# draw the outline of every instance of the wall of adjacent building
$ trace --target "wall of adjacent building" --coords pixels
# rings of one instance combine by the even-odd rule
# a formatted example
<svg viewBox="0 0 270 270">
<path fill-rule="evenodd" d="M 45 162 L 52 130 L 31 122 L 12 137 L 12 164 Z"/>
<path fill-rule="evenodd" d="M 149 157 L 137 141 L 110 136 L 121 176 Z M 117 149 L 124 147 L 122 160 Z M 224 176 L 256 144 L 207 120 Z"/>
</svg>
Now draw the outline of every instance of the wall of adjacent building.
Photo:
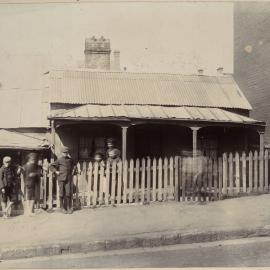
<svg viewBox="0 0 270 270">
<path fill-rule="evenodd" d="M 264 121 L 268 124 L 265 135 L 265 142 L 270 145 L 270 130 L 269 126 L 270 122 L 270 30 L 270 2 L 235 2 L 234 5 L 234 77 L 240 88 L 244 93 L 251 104 L 253 109 L 250 116 L 256 119 Z"/>
</svg>

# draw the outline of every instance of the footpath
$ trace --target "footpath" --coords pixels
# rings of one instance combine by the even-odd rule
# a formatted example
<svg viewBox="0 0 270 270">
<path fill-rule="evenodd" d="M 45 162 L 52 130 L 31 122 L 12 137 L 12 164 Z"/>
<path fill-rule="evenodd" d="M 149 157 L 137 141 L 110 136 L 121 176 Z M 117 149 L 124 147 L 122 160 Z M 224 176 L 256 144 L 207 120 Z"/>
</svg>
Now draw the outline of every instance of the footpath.
<svg viewBox="0 0 270 270">
<path fill-rule="evenodd" d="M 0 217 L 0 259 L 11 259 L 41 256 L 46 256 L 80 252 L 85 252 L 140 247 L 145 247 L 202 242 L 260 236 L 270 236 L 270 195 L 259 195 L 206 203 L 190 202 L 178 202 L 156 203 L 148 205 L 131 205 L 77 210 L 71 216 L 56 212 L 48 213 L 42 210 L 33 217 L 18 216 L 5 220 Z"/>
</svg>

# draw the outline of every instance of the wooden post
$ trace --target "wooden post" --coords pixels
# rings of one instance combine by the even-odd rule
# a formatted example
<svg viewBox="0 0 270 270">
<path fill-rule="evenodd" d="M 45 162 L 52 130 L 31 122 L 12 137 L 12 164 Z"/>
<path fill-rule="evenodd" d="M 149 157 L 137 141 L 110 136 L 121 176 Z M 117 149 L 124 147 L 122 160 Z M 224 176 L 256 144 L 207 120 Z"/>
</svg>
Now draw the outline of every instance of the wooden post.
<svg viewBox="0 0 270 270">
<path fill-rule="evenodd" d="M 52 163 L 54 162 L 55 150 L 55 135 L 56 133 L 55 128 L 55 124 L 54 120 L 51 120 L 51 146 L 52 144 L 51 151 L 51 158 L 50 162 Z M 49 174 L 49 208 L 53 207 L 52 206 L 52 199 L 53 201 L 52 195 L 53 197 L 52 191 L 52 187 L 53 183 L 52 178 L 52 174 Z M 57 206 L 59 209 L 60 205 L 59 192 L 59 187 L 57 182 L 56 188 L 57 194 L 56 198 L 57 200 Z M 46 178 L 45 181 L 46 183 Z M 46 184 L 45 187 L 46 189 Z"/>
<path fill-rule="evenodd" d="M 126 160 L 127 144 L 127 131 L 128 127 L 124 126 L 120 127 L 122 128 L 122 161 L 124 162 Z"/>
</svg>

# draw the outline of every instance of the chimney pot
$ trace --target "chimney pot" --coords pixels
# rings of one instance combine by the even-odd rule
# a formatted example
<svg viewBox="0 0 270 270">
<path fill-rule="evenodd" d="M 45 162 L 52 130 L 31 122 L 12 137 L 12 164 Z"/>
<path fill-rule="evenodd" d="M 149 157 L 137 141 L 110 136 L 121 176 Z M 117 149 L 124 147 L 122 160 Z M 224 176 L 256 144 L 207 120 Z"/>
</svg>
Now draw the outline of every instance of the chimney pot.
<svg viewBox="0 0 270 270">
<path fill-rule="evenodd" d="M 224 71 L 224 68 L 222 67 L 218 67 L 217 70 L 217 74 L 218 76 L 222 76 Z"/>
<path fill-rule="evenodd" d="M 199 69 L 197 70 L 198 74 L 199 75 L 203 75 L 204 70 L 203 69 Z"/>
<path fill-rule="evenodd" d="M 113 52 L 114 56 L 114 69 L 115 71 L 119 71 L 121 70 L 120 63 L 120 51 L 118 50 L 116 50 Z"/>
</svg>

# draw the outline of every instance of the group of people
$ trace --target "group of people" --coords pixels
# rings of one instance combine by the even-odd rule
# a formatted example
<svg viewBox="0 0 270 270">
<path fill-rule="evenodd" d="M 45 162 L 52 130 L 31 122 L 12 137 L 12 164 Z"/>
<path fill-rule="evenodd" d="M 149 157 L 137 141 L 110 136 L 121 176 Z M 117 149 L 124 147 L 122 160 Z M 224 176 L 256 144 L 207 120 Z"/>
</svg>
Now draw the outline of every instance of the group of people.
<svg viewBox="0 0 270 270">
<path fill-rule="evenodd" d="M 2 212 L 3 218 L 8 218 L 11 214 L 12 206 L 16 199 L 17 194 L 16 193 L 18 189 L 18 177 L 22 172 L 24 176 L 25 192 L 21 192 L 21 194 L 24 198 L 24 215 L 32 215 L 34 206 L 35 194 L 35 185 L 37 181 L 42 175 L 42 168 L 38 164 L 38 155 L 35 153 L 30 153 L 27 157 L 27 161 L 24 166 L 13 166 L 11 157 L 7 156 L 3 157 L 3 164 L 0 169 L 0 195 Z"/>
<path fill-rule="evenodd" d="M 34 213 L 35 191 L 35 186 L 42 174 L 42 168 L 39 164 L 39 158 L 37 152 L 28 154 L 26 163 L 22 166 L 13 166 L 11 157 L 7 156 L 3 158 L 3 164 L 0 170 L 0 195 L 2 212 L 3 218 L 10 218 L 12 206 L 17 198 L 16 190 L 21 190 L 15 187 L 18 186 L 18 179 L 20 174 L 23 174 L 24 178 L 24 191 L 21 192 L 24 204 L 24 214 L 31 217 Z M 59 191 L 60 211 L 65 214 L 72 214 L 73 212 L 72 204 L 73 186 L 73 177 L 77 172 L 77 168 L 76 164 L 72 158 L 67 147 L 63 147 L 60 155 L 54 162 L 50 164 L 49 169 L 57 176 Z M 107 139 L 107 150 L 105 155 L 101 152 L 97 151 L 94 155 L 94 161 L 104 165 L 106 160 L 111 162 L 120 160 L 120 150 L 116 148 L 113 139 Z"/>
</svg>

